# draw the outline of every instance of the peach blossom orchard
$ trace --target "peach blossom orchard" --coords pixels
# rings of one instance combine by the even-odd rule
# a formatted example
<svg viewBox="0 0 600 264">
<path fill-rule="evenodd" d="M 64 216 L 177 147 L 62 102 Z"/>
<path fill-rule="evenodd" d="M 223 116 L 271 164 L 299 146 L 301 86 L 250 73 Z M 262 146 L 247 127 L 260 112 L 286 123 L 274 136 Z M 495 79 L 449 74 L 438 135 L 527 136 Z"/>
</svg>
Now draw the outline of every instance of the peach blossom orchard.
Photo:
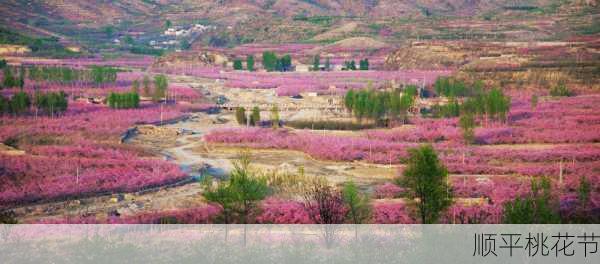
<svg viewBox="0 0 600 264">
<path fill-rule="evenodd" d="M 597 214 L 600 207 L 600 120 L 597 107 L 600 103 L 600 95 L 591 94 L 560 98 L 548 98 L 532 108 L 529 95 L 511 91 L 511 109 L 506 122 L 490 122 L 475 129 L 475 144 L 465 144 L 456 118 L 434 118 L 412 117 L 410 126 L 360 131 L 360 137 L 327 134 L 301 130 L 239 127 L 214 130 L 204 136 L 204 140 L 212 144 L 260 149 L 283 149 L 300 151 L 320 160 L 397 165 L 407 158 L 407 149 L 426 143 L 432 144 L 450 173 L 451 190 L 455 198 L 484 198 L 485 202 L 478 207 L 456 202 L 444 214 L 441 221 L 445 223 L 501 223 L 504 202 L 529 194 L 531 178 L 546 176 L 551 178 L 560 203 L 560 214 L 567 216 L 582 211 Z M 289 96 L 308 91 L 330 92 L 332 86 L 340 96 L 348 89 L 360 89 L 368 86 L 377 87 L 392 81 L 428 87 L 440 76 L 452 75 L 451 70 L 421 71 L 390 71 L 286 73 L 240 72 L 211 67 L 154 68 L 151 73 L 136 70 L 120 72 L 115 82 L 98 86 L 85 82 L 66 83 L 26 80 L 22 91 L 32 95 L 37 92 L 64 91 L 70 96 L 68 111 L 54 116 L 38 115 L 31 111 L 23 115 L 6 114 L 0 117 L 0 142 L 17 142 L 21 155 L 0 154 L 0 206 L 9 207 L 14 205 L 143 190 L 189 180 L 176 163 L 151 154 L 141 148 L 119 142 L 121 135 L 134 126 L 182 118 L 194 111 L 205 110 L 213 106 L 200 102 L 202 95 L 187 85 L 171 84 L 168 95 L 175 101 L 164 105 L 145 101 L 138 109 L 112 109 L 104 105 L 76 99 L 129 91 L 134 80 L 157 74 L 182 75 L 220 80 L 228 88 L 274 89 L 279 96 Z M 222 210 L 218 205 L 209 204 L 203 207 L 173 209 L 112 218 L 102 220 L 85 216 L 43 220 L 44 223 L 155 223 L 169 216 L 183 223 L 211 223 Z M 410 206 L 397 199 L 404 197 L 405 189 L 390 182 L 375 187 L 371 195 L 375 200 L 370 223 L 418 223 Z M 260 202 L 256 223 L 306 224 L 315 222 L 311 211 L 297 201 L 272 197 Z M 32 64 L 83 68 L 93 65 L 145 68 L 151 64 L 151 59 L 145 57 L 135 60 L 128 59 L 107 61 L 98 59 L 78 60 L 27 61 Z M 582 209 L 577 201 L 577 189 L 583 177 L 591 183 L 592 193 L 589 203 Z M 18 88 L 5 88 L 1 93 L 8 98 L 22 89 Z M 536 147 L 511 148 L 506 146 L 529 144 Z M 341 205 L 336 212 L 344 213 L 346 209 Z"/>
</svg>

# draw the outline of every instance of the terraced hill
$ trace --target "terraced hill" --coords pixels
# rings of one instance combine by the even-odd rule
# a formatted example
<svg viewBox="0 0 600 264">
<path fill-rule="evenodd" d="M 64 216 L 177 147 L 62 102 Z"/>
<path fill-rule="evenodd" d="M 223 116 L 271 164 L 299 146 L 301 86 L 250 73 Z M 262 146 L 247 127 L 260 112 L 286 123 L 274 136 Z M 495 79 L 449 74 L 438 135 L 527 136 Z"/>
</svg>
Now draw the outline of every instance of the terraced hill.
<svg viewBox="0 0 600 264">
<path fill-rule="evenodd" d="M 220 46 L 233 46 L 246 43 L 261 42 L 277 43 L 286 42 L 303 42 L 330 43 L 352 37 L 372 37 L 388 43 L 401 42 L 407 39 L 461 39 L 468 33 L 477 38 L 489 38 L 500 35 L 522 39 L 529 38 L 542 39 L 567 37 L 577 30 L 598 31 L 597 27 L 589 27 L 598 18 L 599 4 L 593 0 L 526 0 L 522 1 L 506 0 L 410 0 L 406 1 L 388 0 L 209 0 L 204 1 L 184 0 L 119 0 L 109 1 L 91 0 L 38 0 L 34 1 L 6 0 L 0 4 L 0 25 L 37 35 L 48 36 L 57 35 L 73 39 L 77 42 L 100 49 L 108 48 L 106 42 L 131 36 L 144 45 L 164 31 L 166 25 L 183 27 L 198 23 L 216 25 L 218 30 L 188 41 Z"/>
</svg>

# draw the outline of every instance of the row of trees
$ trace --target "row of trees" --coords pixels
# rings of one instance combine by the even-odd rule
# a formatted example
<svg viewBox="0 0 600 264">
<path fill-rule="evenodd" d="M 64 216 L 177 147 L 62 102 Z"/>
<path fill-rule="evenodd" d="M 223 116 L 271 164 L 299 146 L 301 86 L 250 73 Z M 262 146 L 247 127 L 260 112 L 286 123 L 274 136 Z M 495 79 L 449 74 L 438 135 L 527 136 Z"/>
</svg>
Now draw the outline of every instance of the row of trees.
<svg viewBox="0 0 600 264">
<path fill-rule="evenodd" d="M 62 91 L 58 92 L 36 93 L 33 101 L 29 94 L 23 91 L 15 93 L 11 98 L 5 98 L 4 96 L 0 96 L 0 114 L 13 114 L 18 115 L 27 112 L 30 108 L 32 104 L 32 100 L 36 109 L 36 113 L 41 112 L 53 116 L 56 114 L 65 112 L 68 107 L 68 101 L 67 94 Z"/>
<path fill-rule="evenodd" d="M 23 87 L 25 82 L 26 74 L 29 79 L 37 81 L 46 81 L 57 82 L 63 84 L 71 83 L 79 81 L 92 82 L 97 85 L 108 83 L 115 83 L 117 79 L 117 75 L 118 69 L 110 67 L 98 66 L 91 67 L 91 70 L 76 69 L 65 67 L 41 66 L 36 66 L 22 67 L 18 70 L 5 66 L 3 69 L 3 77 L 2 86 L 7 87 Z"/>
<path fill-rule="evenodd" d="M 252 55 L 248 55 L 246 58 L 246 70 L 251 71 L 255 71 L 255 65 L 254 56 Z M 243 70 L 243 63 L 242 59 L 234 59 L 233 64 L 233 66 L 234 70 Z"/>
<path fill-rule="evenodd" d="M 344 104 L 347 110 L 349 111 L 361 122 L 364 117 L 380 125 L 386 116 L 391 121 L 398 121 L 405 122 L 408 117 L 408 112 L 413 105 L 417 94 L 417 86 L 408 86 L 401 92 L 396 90 L 394 91 L 378 91 L 370 89 L 365 89 L 357 91 L 349 90 L 344 97 Z"/>
<path fill-rule="evenodd" d="M 25 83 L 25 72 L 24 68 L 21 68 L 18 72 L 18 77 L 15 77 L 15 75 L 12 70 L 8 66 L 4 66 L 3 73 L 2 87 L 0 87 L 0 88 L 4 87 L 8 88 L 17 87 L 23 88 Z"/>
<path fill-rule="evenodd" d="M 115 83 L 117 78 L 118 69 L 110 67 L 102 66 L 92 66 L 91 69 L 91 80 L 97 85 L 107 83 Z"/>
<path fill-rule="evenodd" d="M 158 102 L 162 99 L 166 97 L 168 90 L 168 80 L 166 76 L 161 74 L 154 76 L 153 83 L 148 76 L 144 76 L 142 80 L 141 85 L 139 80 L 134 80 L 132 83 L 131 92 L 139 95 L 140 93 L 145 96 L 152 97 L 153 102 Z M 140 85 L 141 87 L 142 90 L 140 90 Z"/>
<path fill-rule="evenodd" d="M 2 114 L 13 114 L 17 115 L 26 112 L 30 108 L 31 104 L 31 99 L 29 95 L 22 91 L 16 93 L 9 99 L 4 97 L 0 95 L 0 109 Z"/>
<path fill-rule="evenodd" d="M 246 113 L 246 109 L 243 107 L 237 108 L 235 113 L 236 121 L 241 125 L 245 125 L 256 126 L 260 125 L 261 119 L 260 110 L 256 105 L 252 110 L 249 116 Z M 280 121 L 279 109 L 275 106 L 273 106 L 270 111 L 271 113 L 270 119 L 272 127 L 277 128 L 279 127 Z"/>
<path fill-rule="evenodd" d="M 108 97 L 107 100 L 109 107 L 116 109 L 121 109 L 138 108 L 140 103 L 140 98 L 139 94 L 135 92 L 123 93 L 117 93 L 111 92 Z"/>
<path fill-rule="evenodd" d="M 29 66 L 28 69 L 28 78 L 32 80 L 39 81 L 49 81 L 63 83 L 70 83 L 78 81 L 88 81 L 92 79 L 88 70 L 76 69 L 65 67 L 57 67 L 35 66 Z"/>
<path fill-rule="evenodd" d="M 468 88 L 466 84 L 462 81 L 451 77 L 438 77 L 434 84 L 434 90 L 438 96 L 455 97 L 462 97 L 470 95 L 474 93 L 480 93 L 483 88 L 483 83 L 479 81 L 474 83 L 472 87 Z"/>
<path fill-rule="evenodd" d="M 264 69 L 270 72 L 273 71 L 279 71 L 283 72 L 292 70 L 292 60 L 291 55 L 287 54 L 282 56 L 283 57 L 278 57 L 274 52 L 266 51 L 262 55 L 262 61 Z"/>
<path fill-rule="evenodd" d="M 353 59 L 352 61 L 345 61 L 344 64 L 343 70 L 357 70 L 356 63 Z M 360 60 L 358 70 L 369 70 L 369 63 L 368 59 L 365 58 Z"/>
<path fill-rule="evenodd" d="M 484 117 L 496 121 L 505 121 L 510 108 L 510 98 L 504 94 L 500 89 L 493 89 L 488 92 L 483 92 L 469 98 L 465 99 L 463 103 L 460 103 L 458 99 L 452 96 L 448 98 L 448 102 L 443 105 L 436 104 L 431 107 L 431 113 L 433 117 L 439 118 L 444 117 L 444 118 L 457 117 L 464 113 L 467 113 L 476 116 Z"/>
<path fill-rule="evenodd" d="M 315 71 L 319 71 L 321 70 L 320 61 L 320 55 L 318 54 L 313 57 L 313 64 L 310 70 Z M 329 58 L 327 56 L 325 63 L 324 67 L 323 67 L 326 71 L 330 69 L 330 67 L 331 67 Z"/>
<path fill-rule="evenodd" d="M 68 106 L 68 101 L 67 94 L 62 91 L 58 92 L 36 93 L 35 98 L 35 104 L 37 109 L 53 117 L 56 113 L 63 113 L 67 110 Z"/>
</svg>

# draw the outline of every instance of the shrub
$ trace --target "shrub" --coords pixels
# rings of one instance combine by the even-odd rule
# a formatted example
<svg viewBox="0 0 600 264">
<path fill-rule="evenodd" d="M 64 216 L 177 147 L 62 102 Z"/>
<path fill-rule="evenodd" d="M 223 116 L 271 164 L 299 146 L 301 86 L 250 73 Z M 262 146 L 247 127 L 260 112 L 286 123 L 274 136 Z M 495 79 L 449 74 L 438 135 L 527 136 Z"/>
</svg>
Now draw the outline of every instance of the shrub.
<svg viewBox="0 0 600 264">
<path fill-rule="evenodd" d="M 551 89 L 550 91 L 550 95 L 553 96 L 560 97 L 564 96 L 565 97 L 573 96 L 574 94 L 572 91 L 563 84 L 559 84 Z"/>
<path fill-rule="evenodd" d="M 233 69 L 236 70 L 243 70 L 242 60 L 240 59 L 234 59 L 233 64 Z"/>
<path fill-rule="evenodd" d="M 347 212 L 347 208 L 345 208 L 343 199 L 341 194 L 332 187 L 323 182 L 315 181 L 307 190 L 304 196 L 304 208 L 309 214 L 312 221 L 318 224 L 339 224 L 343 223 Z"/>
</svg>

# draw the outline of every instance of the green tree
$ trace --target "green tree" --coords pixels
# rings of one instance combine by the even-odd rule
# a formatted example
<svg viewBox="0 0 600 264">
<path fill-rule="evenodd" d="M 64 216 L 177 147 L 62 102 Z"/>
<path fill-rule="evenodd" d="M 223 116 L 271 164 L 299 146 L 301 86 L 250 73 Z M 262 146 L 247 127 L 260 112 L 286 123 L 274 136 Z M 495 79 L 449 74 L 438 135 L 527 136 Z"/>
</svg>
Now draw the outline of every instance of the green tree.
<svg viewBox="0 0 600 264">
<path fill-rule="evenodd" d="M 233 69 L 236 70 L 243 70 L 242 60 L 240 59 L 234 59 L 233 64 Z"/>
<path fill-rule="evenodd" d="M 292 60 L 291 55 L 287 54 L 283 56 L 282 57 L 280 60 L 280 67 L 279 71 L 281 71 L 285 72 L 286 71 L 290 71 L 292 67 Z"/>
<path fill-rule="evenodd" d="M 0 115 L 2 114 L 6 114 L 10 112 L 10 100 L 6 99 L 4 96 L 0 95 Z"/>
<path fill-rule="evenodd" d="M 369 62 L 367 58 L 364 59 L 359 61 L 359 69 L 362 70 L 369 70 Z"/>
<path fill-rule="evenodd" d="M 14 77 L 9 67 L 5 67 L 3 71 L 3 86 L 9 88 L 16 86 L 17 86 L 17 82 Z"/>
<path fill-rule="evenodd" d="M 134 44 L 134 39 L 130 36 L 129 35 L 125 37 L 124 42 L 129 45 L 134 45 L 135 43 Z"/>
<path fill-rule="evenodd" d="M 263 51 L 262 60 L 263 68 L 268 71 L 273 71 L 276 69 L 277 63 L 277 57 L 274 53 L 269 51 L 265 51 L 264 53 Z"/>
<path fill-rule="evenodd" d="M 403 178 L 397 181 L 409 190 L 409 194 L 416 199 L 417 208 L 422 223 L 428 224 L 435 223 L 443 211 L 452 204 L 452 198 L 447 181 L 447 170 L 438 158 L 437 154 L 431 145 L 424 145 L 418 148 L 413 148 L 408 150 L 409 156 L 407 164 L 403 174 Z"/>
<path fill-rule="evenodd" d="M 552 194 L 551 183 L 548 178 L 545 177 L 539 180 L 533 179 L 531 183 L 531 194 L 527 197 L 520 197 L 504 204 L 504 209 L 503 222 L 507 224 L 559 224 L 561 221 L 560 217 L 556 211 L 558 207 L 558 203 Z"/>
<path fill-rule="evenodd" d="M 344 105 L 348 111 L 352 112 L 352 111 L 354 107 L 355 94 L 354 90 L 351 89 L 347 91 L 344 98 Z"/>
<path fill-rule="evenodd" d="M 182 50 L 187 50 L 191 48 L 191 44 L 188 39 L 183 39 L 180 44 L 181 51 Z"/>
<path fill-rule="evenodd" d="M 349 62 L 348 69 L 351 70 L 355 70 L 357 69 L 356 66 L 355 60 L 353 60 Z"/>
<path fill-rule="evenodd" d="M 248 71 L 255 71 L 254 64 L 255 64 L 254 60 L 254 56 L 252 55 L 248 55 L 246 61 L 246 66 Z"/>
<path fill-rule="evenodd" d="M 313 57 L 313 63 L 312 70 L 315 71 L 319 71 L 320 69 L 320 55 L 318 54 Z"/>
<path fill-rule="evenodd" d="M 368 196 L 360 194 L 357 186 L 353 182 L 349 182 L 344 185 L 342 192 L 342 198 L 348 210 L 346 217 L 352 224 L 361 224 L 366 222 L 370 218 L 371 212 L 370 202 Z"/>
<path fill-rule="evenodd" d="M 260 110 L 256 105 L 254 108 L 253 106 L 252 112 L 250 116 L 250 125 L 255 126 L 259 124 L 261 119 L 260 114 Z"/>
<path fill-rule="evenodd" d="M 331 70 L 331 66 L 330 59 L 328 56 L 325 61 L 325 63 L 324 67 L 326 71 L 330 71 Z"/>
<path fill-rule="evenodd" d="M 155 89 L 153 95 L 153 100 L 156 102 L 160 101 L 161 99 L 165 98 L 167 90 L 168 85 L 168 81 L 166 76 L 161 74 L 160 75 L 156 75 L 154 78 L 154 87 Z"/>
<path fill-rule="evenodd" d="M 461 116 L 459 121 L 459 125 L 462 131 L 463 137 L 463 138 L 467 144 L 471 144 L 474 143 L 475 137 L 474 129 L 475 127 L 475 121 L 472 114 L 470 113 L 466 113 Z"/>
<path fill-rule="evenodd" d="M 580 183 L 577 190 L 577 195 L 582 207 L 585 209 L 585 208 L 588 203 L 590 199 L 591 189 L 591 185 L 589 181 L 587 178 L 582 176 L 580 179 Z"/>
<path fill-rule="evenodd" d="M 238 124 L 242 125 L 246 125 L 247 123 L 246 111 L 244 107 L 240 107 L 236 109 L 236 111 L 235 116 L 238 123 Z"/>
<path fill-rule="evenodd" d="M 171 28 L 172 26 L 172 21 L 168 20 L 166 20 L 164 25 L 165 29 Z"/>
<path fill-rule="evenodd" d="M 113 35 L 115 30 L 113 26 L 109 25 L 107 26 L 105 26 L 103 30 L 107 38 L 111 38 Z"/>
<path fill-rule="evenodd" d="M 25 92 L 21 91 L 14 94 L 10 101 L 10 108 L 12 112 L 16 114 L 20 114 L 28 110 L 31 105 L 31 101 L 30 96 Z"/>
<path fill-rule="evenodd" d="M 272 127 L 275 128 L 279 128 L 280 118 L 278 106 L 274 105 L 271 110 L 271 119 Z"/>
<path fill-rule="evenodd" d="M 230 223 L 235 220 L 234 217 L 239 215 L 238 222 L 245 224 L 254 222 L 250 218 L 258 202 L 262 200 L 268 195 L 269 191 L 266 180 L 266 178 L 256 176 L 251 172 L 249 167 L 250 163 L 250 156 L 246 153 L 242 153 L 237 161 L 234 162 L 234 168 L 231 172 L 229 180 L 221 182 L 215 187 L 211 185 L 205 185 L 205 189 L 204 196 L 207 201 L 217 203 L 223 208 L 223 219 L 225 223 Z"/>
</svg>

